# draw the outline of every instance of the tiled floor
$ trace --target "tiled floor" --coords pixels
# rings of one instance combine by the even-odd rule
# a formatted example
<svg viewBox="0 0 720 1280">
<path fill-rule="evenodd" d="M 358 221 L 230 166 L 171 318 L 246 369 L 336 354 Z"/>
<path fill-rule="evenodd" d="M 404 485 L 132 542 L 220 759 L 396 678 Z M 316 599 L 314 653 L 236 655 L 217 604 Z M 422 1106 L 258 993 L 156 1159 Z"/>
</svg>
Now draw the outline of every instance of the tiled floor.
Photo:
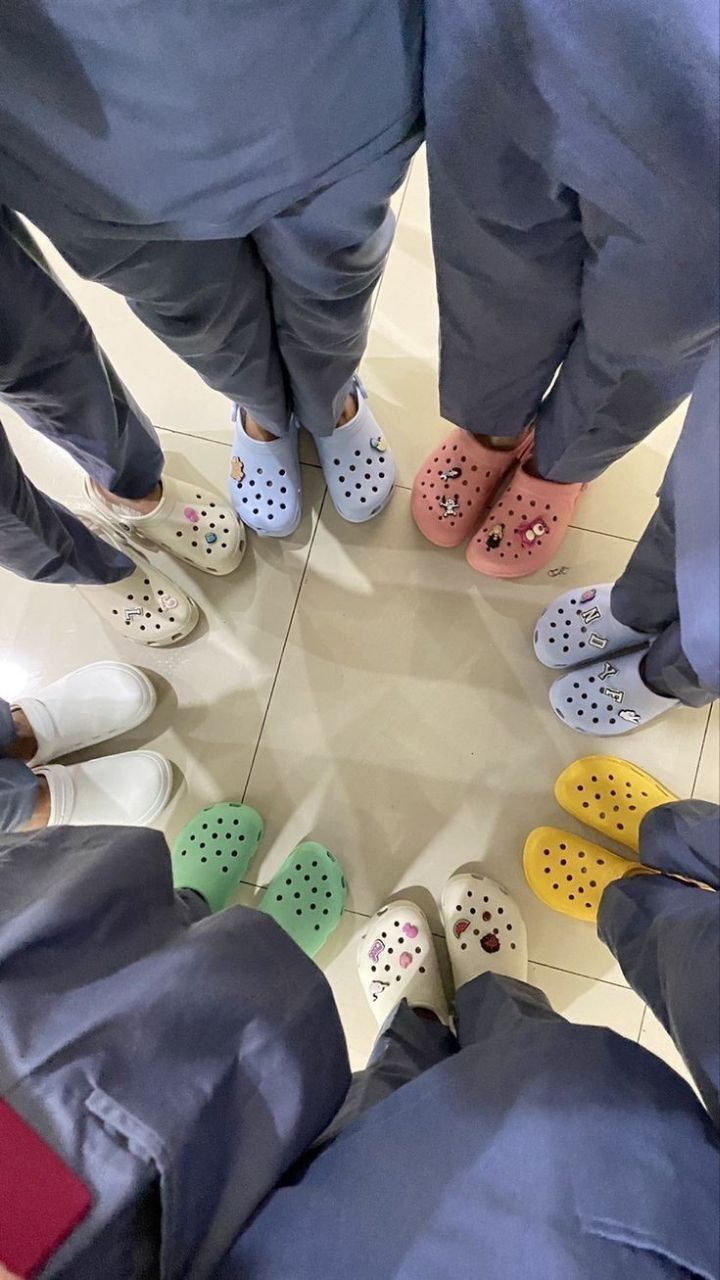
<svg viewBox="0 0 720 1280">
<path fill-rule="evenodd" d="M 208 580 L 174 565 L 172 571 L 191 588 L 206 615 L 197 634 L 178 648 L 148 652 L 112 639 L 72 590 L 29 585 L 3 574 L 0 631 L 0 692 L 15 696 L 76 665 L 113 654 L 155 671 L 162 691 L 156 718 L 129 740 L 162 749 L 177 767 L 177 790 L 163 823 L 170 839 L 197 807 L 219 798 L 247 798 L 266 817 L 267 837 L 251 873 L 254 883 L 265 883 L 295 842 L 308 835 L 324 840 L 342 859 L 350 882 L 349 912 L 321 960 L 339 999 L 355 1064 L 363 1063 L 375 1029 L 355 978 L 354 953 L 358 933 L 385 895 L 419 885 L 437 895 L 447 875 L 459 864 L 475 858 L 517 895 L 528 918 L 533 981 L 573 1020 L 607 1024 L 675 1062 L 674 1049 L 589 928 L 556 917 L 533 898 L 523 882 L 519 851 L 530 827 L 559 819 L 551 788 L 560 769 L 575 757 L 608 744 L 574 736 L 552 717 L 547 702 L 548 675 L 532 658 L 530 638 L 537 612 L 558 590 L 575 583 L 611 579 L 622 568 L 654 505 L 654 494 L 681 421 L 670 421 L 591 489 L 558 561 L 569 569 L 560 580 L 543 574 L 514 585 L 481 579 L 467 568 L 461 553 L 438 552 L 421 539 L 409 518 L 409 486 L 418 463 L 441 431 L 436 392 L 437 320 L 431 262 L 424 167 L 419 160 L 399 203 L 398 237 L 378 299 L 364 374 L 374 406 L 399 455 L 401 486 L 389 511 L 368 528 L 344 526 L 324 500 L 321 476 L 309 446 L 304 471 L 306 517 L 297 535 L 286 543 L 253 540 L 241 571 L 230 580 Z M 132 391 L 161 426 L 170 471 L 223 486 L 230 429 L 226 402 L 208 390 L 136 322 L 118 297 L 75 280 L 60 267 Z M 657 775 L 679 794 L 718 798 L 718 715 L 682 710 L 623 741 L 621 752 Z M 75 465 L 2 411 L 27 472 L 51 493 L 71 500 L 79 485 Z"/>
</svg>

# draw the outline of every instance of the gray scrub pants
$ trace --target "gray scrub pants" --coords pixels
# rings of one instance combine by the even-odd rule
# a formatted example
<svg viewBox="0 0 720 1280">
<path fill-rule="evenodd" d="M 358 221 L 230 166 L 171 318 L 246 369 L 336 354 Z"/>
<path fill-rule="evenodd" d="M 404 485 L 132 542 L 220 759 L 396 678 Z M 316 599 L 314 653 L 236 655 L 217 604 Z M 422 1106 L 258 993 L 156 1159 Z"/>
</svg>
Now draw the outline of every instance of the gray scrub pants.
<svg viewBox="0 0 720 1280">
<path fill-rule="evenodd" d="M 163 457 L 155 431 L 121 383 L 77 307 L 57 281 L 18 217 L 0 206 L 0 401 L 10 404 L 32 429 L 63 448 L 95 479 L 116 494 L 132 499 L 144 496 L 158 483 L 163 469 Z M 101 584 L 122 580 L 135 568 L 126 556 L 89 532 L 85 525 L 65 507 L 41 493 L 23 473 L 0 422 L 0 566 L 24 578 L 44 583 Z"/>
<path fill-rule="evenodd" d="M 555 482 L 590 482 L 665 419 L 691 390 L 699 367 L 718 330 L 718 38 L 717 7 L 713 0 L 677 0 L 670 8 L 629 0 L 582 3 L 569 0 L 426 0 L 425 98 L 432 219 L 441 321 L 441 405 L 444 417 L 474 433 L 512 436 L 537 417 L 536 460 L 540 475 Z M 561 370 L 550 394 L 543 399 L 559 366 Z"/>
<path fill-rule="evenodd" d="M 127 298 L 134 313 L 172 350 L 200 374 L 211 387 L 244 406 L 259 423 L 279 437 L 286 433 L 292 415 L 313 434 L 327 437 L 336 426 L 366 345 L 372 298 L 392 242 L 395 220 L 388 202 L 403 180 L 420 135 L 416 131 L 386 154 L 347 177 L 318 190 L 242 238 L 192 241 L 127 240 L 94 226 L 83 237 L 55 234 L 56 245 L 80 275 L 107 285 Z"/>
<path fill-rule="evenodd" d="M 612 595 L 612 613 L 622 622 L 653 636 L 644 661 L 644 679 L 657 693 L 699 708 L 720 696 L 720 346 L 716 343 L 706 358 L 695 385 L 685 424 L 661 489 L 658 509 L 638 544 L 625 571 L 615 585 Z"/>
</svg>

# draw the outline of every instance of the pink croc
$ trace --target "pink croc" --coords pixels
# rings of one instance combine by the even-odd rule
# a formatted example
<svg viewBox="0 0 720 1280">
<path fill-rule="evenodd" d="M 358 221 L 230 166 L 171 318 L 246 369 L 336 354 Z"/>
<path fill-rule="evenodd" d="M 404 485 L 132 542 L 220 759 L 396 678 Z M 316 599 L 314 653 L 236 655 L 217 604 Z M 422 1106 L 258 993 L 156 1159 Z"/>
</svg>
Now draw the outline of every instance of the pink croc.
<svg viewBox="0 0 720 1280">
<path fill-rule="evenodd" d="M 517 448 L 512 450 L 489 449 L 465 429 L 454 428 L 433 453 L 426 458 L 415 478 L 412 491 L 411 508 L 416 525 L 426 538 L 435 545 L 447 548 L 457 547 L 475 532 L 485 510 L 503 480 L 530 444 L 533 435 L 524 434 L 519 440 Z"/>
<path fill-rule="evenodd" d="M 529 475 L 522 462 L 509 484 L 493 504 L 480 529 L 468 547 L 466 557 L 471 567 L 482 574 L 500 578 L 518 578 L 540 571 L 550 563 L 563 542 L 579 499 L 586 486 L 582 484 L 563 484 L 551 482 Z"/>
</svg>

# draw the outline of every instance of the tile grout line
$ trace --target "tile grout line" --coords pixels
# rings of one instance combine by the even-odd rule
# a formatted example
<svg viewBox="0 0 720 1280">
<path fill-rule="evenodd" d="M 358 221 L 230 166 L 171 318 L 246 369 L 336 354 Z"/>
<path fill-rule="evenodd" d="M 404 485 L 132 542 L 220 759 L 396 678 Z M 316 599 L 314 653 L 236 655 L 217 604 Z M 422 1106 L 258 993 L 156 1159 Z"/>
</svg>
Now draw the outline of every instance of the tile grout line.
<svg viewBox="0 0 720 1280">
<path fill-rule="evenodd" d="M 699 751 L 691 791 L 691 798 L 695 799 L 695 793 L 703 755 L 709 732 L 712 712 L 712 704 L 709 704 L 707 718 L 702 740 Z"/>
<path fill-rule="evenodd" d="M 645 1004 L 642 1015 L 639 1031 L 638 1030 L 637 1043 L 639 1044 L 641 1040 L 642 1032 L 644 1028 L 646 1016 L 648 1011 L 648 1006 Z"/>
<path fill-rule="evenodd" d="M 307 574 L 311 556 L 325 502 L 327 491 L 324 490 L 308 549 L 307 555 L 282 647 L 276 668 L 267 702 L 247 776 L 242 798 L 244 804 L 246 798 L 264 730 L 275 691 L 282 663 L 289 639 L 290 632 L 292 627 L 299 603 L 301 594 Z"/>
</svg>

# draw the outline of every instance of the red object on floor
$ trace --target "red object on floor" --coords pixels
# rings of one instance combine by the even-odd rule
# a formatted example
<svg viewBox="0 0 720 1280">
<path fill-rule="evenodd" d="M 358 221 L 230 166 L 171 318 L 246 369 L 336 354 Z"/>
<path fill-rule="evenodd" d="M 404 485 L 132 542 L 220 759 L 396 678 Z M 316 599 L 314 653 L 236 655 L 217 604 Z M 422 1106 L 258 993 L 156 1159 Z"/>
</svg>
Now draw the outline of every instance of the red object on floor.
<svg viewBox="0 0 720 1280">
<path fill-rule="evenodd" d="M 16 1276 L 33 1277 L 87 1215 L 91 1206 L 91 1195 L 86 1186 L 22 1118 L 5 1103 L 0 1100 L 0 1262 Z"/>
</svg>

